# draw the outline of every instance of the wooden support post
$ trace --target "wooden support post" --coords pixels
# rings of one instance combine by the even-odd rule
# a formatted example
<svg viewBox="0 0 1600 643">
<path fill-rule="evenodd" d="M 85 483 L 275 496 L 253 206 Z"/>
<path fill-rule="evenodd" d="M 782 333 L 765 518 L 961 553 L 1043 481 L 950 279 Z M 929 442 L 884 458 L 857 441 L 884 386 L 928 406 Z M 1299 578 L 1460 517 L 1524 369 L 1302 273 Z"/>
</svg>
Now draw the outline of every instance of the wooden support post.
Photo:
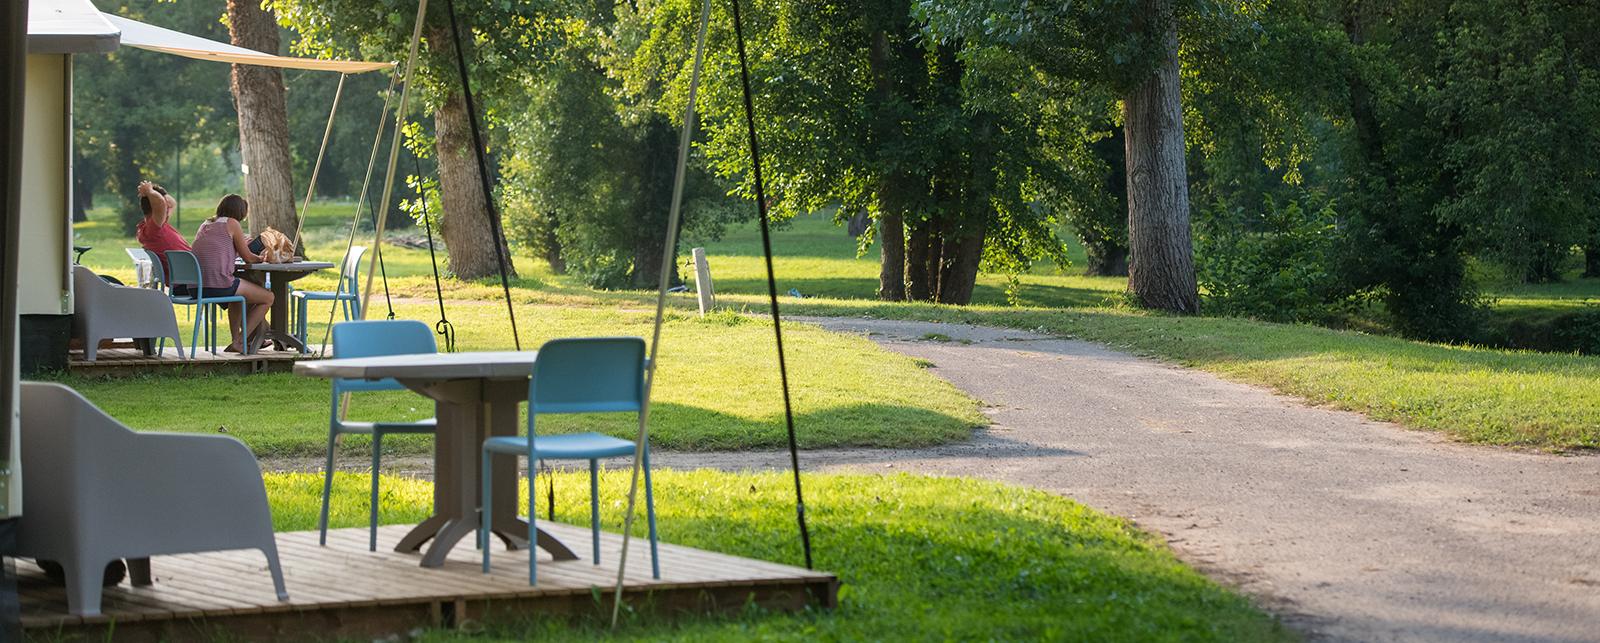
<svg viewBox="0 0 1600 643">
<path fill-rule="evenodd" d="M 700 315 L 703 316 L 715 308 L 713 286 L 709 266 L 706 259 L 705 251 L 703 247 L 692 248 L 692 254 L 695 267 L 696 285 Z"/>
</svg>

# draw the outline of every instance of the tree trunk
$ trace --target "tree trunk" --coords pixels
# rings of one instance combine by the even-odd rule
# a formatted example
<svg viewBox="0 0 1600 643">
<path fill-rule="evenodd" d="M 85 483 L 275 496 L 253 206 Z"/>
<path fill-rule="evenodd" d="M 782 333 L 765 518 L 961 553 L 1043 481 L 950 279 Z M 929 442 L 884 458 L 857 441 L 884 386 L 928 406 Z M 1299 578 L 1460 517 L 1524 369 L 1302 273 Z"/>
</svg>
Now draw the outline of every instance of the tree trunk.
<svg viewBox="0 0 1600 643">
<path fill-rule="evenodd" d="M 87 210 L 92 207 L 93 190 L 89 182 L 74 172 L 74 179 L 72 207 L 72 223 L 78 223 L 88 221 Z M 81 159 L 77 165 L 82 166 Z"/>
<path fill-rule="evenodd" d="M 1583 250 L 1585 259 L 1585 268 L 1581 276 L 1585 278 L 1589 278 L 1600 277 L 1600 242 L 1591 241 L 1591 242 L 1583 246 Z"/>
<path fill-rule="evenodd" d="M 958 237 L 947 234 L 937 299 L 941 303 L 959 305 L 970 305 L 975 286 L 975 282 L 981 260 L 986 233 L 980 229 L 975 231 L 970 231 Z"/>
<path fill-rule="evenodd" d="M 476 279 L 500 274 L 495 250 L 495 237 L 489 217 L 488 205 L 483 193 L 479 169 L 472 145 L 471 132 L 463 94 L 453 91 L 435 112 L 436 145 L 442 211 L 438 218 L 439 233 L 448 249 L 449 270 L 459 279 Z M 502 246 L 507 262 L 506 269 L 508 276 L 515 276 L 508 249 Z"/>
<path fill-rule="evenodd" d="M 1140 21 L 1142 30 L 1163 42 L 1164 57 L 1154 74 L 1138 85 L 1124 98 L 1123 113 L 1127 143 L 1130 268 L 1128 290 L 1135 300 L 1144 307 L 1188 314 L 1198 313 L 1199 303 L 1192 252 L 1176 26 L 1171 0 L 1140 0 Z"/>
<path fill-rule="evenodd" d="M 137 193 L 137 186 L 141 179 L 141 172 L 131 153 L 136 142 L 131 138 L 125 137 L 125 132 L 119 130 L 113 138 L 113 146 L 116 151 L 110 171 L 112 175 L 123 235 L 131 237 L 135 235 L 137 227 L 143 216 Z M 188 235 L 192 233 L 179 230 L 181 234 Z"/>
<path fill-rule="evenodd" d="M 249 221 L 251 232 L 257 233 L 269 226 L 292 236 L 297 227 L 286 105 L 286 91 L 279 68 L 237 64 L 232 67 L 231 81 L 238 117 L 241 156 L 249 171 L 244 177 L 245 192 L 249 202 Z M 279 47 L 279 28 L 273 14 L 263 9 L 259 0 L 227 0 L 231 40 L 234 45 L 276 55 Z"/>
<path fill-rule="evenodd" d="M 938 252 L 936 248 L 938 236 L 932 233 L 933 222 L 927 220 L 914 223 L 910 226 L 906 250 L 906 299 L 910 301 L 933 301 L 936 288 L 933 282 L 937 274 Z"/>
<path fill-rule="evenodd" d="M 903 220 L 899 213 L 882 213 L 879 217 L 880 269 L 880 286 L 878 290 L 879 299 L 885 301 L 904 301 L 906 297 L 905 288 L 905 236 Z"/>
<path fill-rule="evenodd" d="M 1128 250 L 1114 243 L 1085 243 L 1086 259 L 1086 265 L 1085 274 L 1089 276 L 1128 276 Z"/>
<path fill-rule="evenodd" d="M 667 230 L 676 166 L 677 138 L 675 130 L 665 117 L 655 116 L 642 124 L 643 130 L 639 138 L 636 158 L 639 170 L 634 174 L 640 179 L 635 187 L 633 220 L 634 246 L 630 281 L 633 288 L 643 290 L 654 290 L 659 288 Z M 676 272 L 676 243 L 672 249 L 671 273 L 668 277 L 669 287 L 682 283 Z M 679 230 L 684 225 L 680 219 Z"/>
</svg>

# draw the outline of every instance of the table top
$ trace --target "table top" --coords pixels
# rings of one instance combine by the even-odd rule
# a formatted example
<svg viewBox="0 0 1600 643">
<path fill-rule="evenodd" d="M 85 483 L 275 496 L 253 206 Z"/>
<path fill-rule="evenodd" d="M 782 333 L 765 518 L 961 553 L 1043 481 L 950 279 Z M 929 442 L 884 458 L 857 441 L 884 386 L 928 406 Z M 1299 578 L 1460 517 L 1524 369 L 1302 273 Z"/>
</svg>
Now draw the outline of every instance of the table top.
<svg viewBox="0 0 1600 643">
<path fill-rule="evenodd" d="M 316 262 L 302 261 L 291 263 L 266 263 L 244 264 L 243 268 L 247 270 L 269 272 L 309 272 L 333 268 L 335 264 L 327 262 Z"/>
<path fill-rule="evenodd" d="M 376 379 L 393 378 L 401 380 L 522 379 L 530 378 L 537 351 L 486 352 L 434 353 L 306 361 L 297 362 L 294 367 L 295 374 L 315 377 L 349 379 Z"/>
</svg>

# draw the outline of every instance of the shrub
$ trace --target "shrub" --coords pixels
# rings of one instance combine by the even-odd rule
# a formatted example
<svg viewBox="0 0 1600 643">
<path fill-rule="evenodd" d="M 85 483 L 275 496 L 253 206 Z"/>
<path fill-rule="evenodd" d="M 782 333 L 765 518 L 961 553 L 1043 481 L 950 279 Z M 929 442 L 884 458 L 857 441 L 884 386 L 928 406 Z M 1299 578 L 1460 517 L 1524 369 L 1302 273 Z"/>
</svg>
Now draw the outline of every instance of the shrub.
<svg viewBox="0 0 1600 643">
<path fill-rule="evenodd" d="M 1211 312 L 1281 322 L 1322 322 L 1348 311 L 1359 301 L 1359 294 L 1342 280 L 1337 269 L 1339 230 L 1332 202 L 1303 206 L 1300 201 L 1290 200 L 1281 206 L 1268 196 L 1261 213 L 1246 213 L 1243 208 L 1218 205 L 1198 210 L 1195 218 L 1197 277 L 1205 297 L 1205 305 Z"/>
</svg>

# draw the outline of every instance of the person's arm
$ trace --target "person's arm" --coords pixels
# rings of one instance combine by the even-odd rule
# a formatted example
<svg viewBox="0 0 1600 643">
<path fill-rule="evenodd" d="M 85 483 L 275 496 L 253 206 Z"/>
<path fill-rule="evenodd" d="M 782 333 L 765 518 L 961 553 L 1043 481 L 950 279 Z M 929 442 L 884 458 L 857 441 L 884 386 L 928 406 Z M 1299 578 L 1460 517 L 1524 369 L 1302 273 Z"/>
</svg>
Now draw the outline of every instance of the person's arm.
<svg viewBox="0 0 1600 643">
<path fill-rule="evenodd" d="M 253 264 L 263 262 L 261 257 L 249 249 L 249 240 L 243 231 L 237 220 L 229 218 L 228 223 L 229 231 L 233 241 L 237 254 L 247 263 Z"/>
<path fill-rule="evenodd" d="M 155 225 L 157 229 L 166 225 L 170 214 L 166 197 L 155 191 L 152 182 L 144 181 L 139 184 L 138 192 L 141 198 L 148 199 L 151 205 L 151 213 L 147 216 Z"/>
</svg>

